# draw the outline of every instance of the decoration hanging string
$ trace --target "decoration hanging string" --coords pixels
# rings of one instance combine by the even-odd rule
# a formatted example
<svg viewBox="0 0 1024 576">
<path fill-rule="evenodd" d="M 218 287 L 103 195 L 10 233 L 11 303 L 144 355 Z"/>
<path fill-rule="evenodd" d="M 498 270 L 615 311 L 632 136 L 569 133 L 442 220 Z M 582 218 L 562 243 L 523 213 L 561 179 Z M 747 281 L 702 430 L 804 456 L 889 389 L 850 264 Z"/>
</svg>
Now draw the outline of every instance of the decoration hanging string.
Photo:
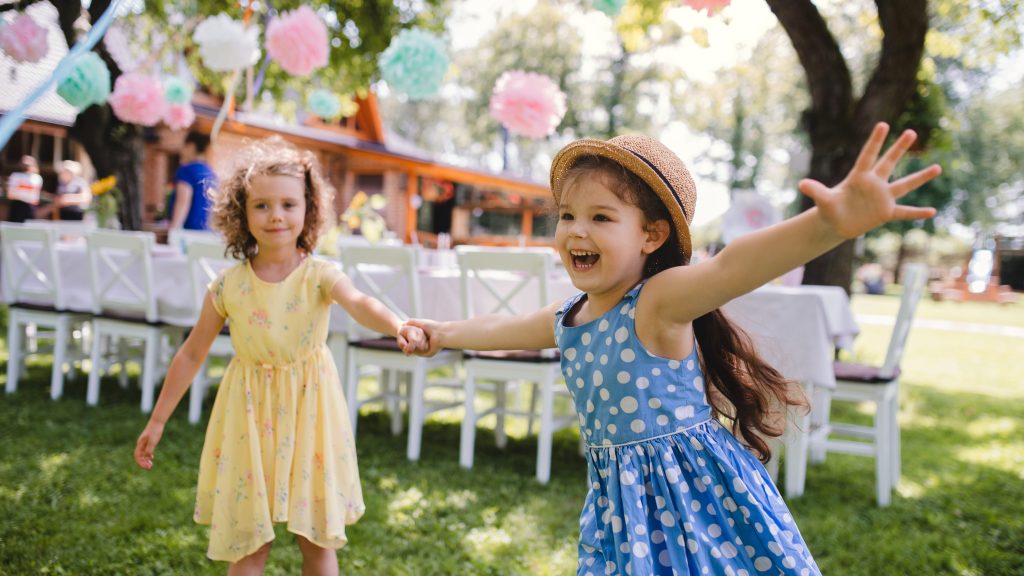
<svg viewBox="0 0 1024 576">
<path fill-rule="evenodd" d="M 82 54 L 90 50 L 103 36 L 113 20 L 122 0 L 112 0 L 111 4 L 92 27 L 84 38 L 75 44 L 58 64 L 49 78 L 39 84 L 31 94 L 23 100 L 12 110 L 0 118 L 0 148 L 4 147 L 14 133 L 23 122 L 28 111 L 53 85 L 61 80 L 71 72 L 75 60 Z"/>
</svg>

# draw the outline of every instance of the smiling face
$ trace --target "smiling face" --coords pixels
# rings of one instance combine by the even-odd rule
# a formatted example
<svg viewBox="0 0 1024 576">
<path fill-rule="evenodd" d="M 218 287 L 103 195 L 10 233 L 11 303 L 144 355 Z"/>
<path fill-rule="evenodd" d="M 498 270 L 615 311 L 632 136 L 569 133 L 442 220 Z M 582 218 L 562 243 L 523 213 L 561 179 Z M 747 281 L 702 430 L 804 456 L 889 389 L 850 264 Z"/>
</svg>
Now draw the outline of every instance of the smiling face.
<svg viewBox="0 0 1024 576">
<path fill-rule="evenodd" d="M 623 200 L 609 187 L 616 185 L 614 179 L 598 170 L 578 175 L 568 183 L 560 198 L 559 219 L 556 231 L 556 246 L 575 286 L 592 297 L 604 295 L 617 299 L 642 279 L 644 266 L 648 256 L 664 242 L 668 232 L 668 223 L 662 220 L 652 226 L 647 223 L 643 213 L 638 207 Z"/>
<path fill-rule="evenodd" d="M 256 240 L 261 252 L 288 247 L 295 248 L 305 223 L 306 204 L 304 181 L 300 178 L 284 175 L 261 175 L 253 178 L 246 199 L 246 215 L 249 231 Z"/>
</svg>

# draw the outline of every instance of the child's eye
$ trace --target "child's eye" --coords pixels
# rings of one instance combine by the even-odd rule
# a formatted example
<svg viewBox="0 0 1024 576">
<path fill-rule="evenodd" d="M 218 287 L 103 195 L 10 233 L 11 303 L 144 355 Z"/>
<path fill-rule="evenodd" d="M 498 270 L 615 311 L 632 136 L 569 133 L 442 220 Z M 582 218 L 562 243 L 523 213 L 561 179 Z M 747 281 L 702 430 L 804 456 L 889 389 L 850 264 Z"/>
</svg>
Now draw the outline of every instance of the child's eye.
<svg viewBox="0 0 1024 576">
<path fill-rule="evenodd" d="M 562 220 L 570 221 L 574 219 L 572 214 L 565 212 L 567 213 L 562 213 L 559 218 Z"/>
<path fill-rule="evenodd" d="M 610 219 L 606 216 L 602 214 L 598 214 L 594 216 L 594 220 L 597 221 L 610 221 Z"/>
</svg>

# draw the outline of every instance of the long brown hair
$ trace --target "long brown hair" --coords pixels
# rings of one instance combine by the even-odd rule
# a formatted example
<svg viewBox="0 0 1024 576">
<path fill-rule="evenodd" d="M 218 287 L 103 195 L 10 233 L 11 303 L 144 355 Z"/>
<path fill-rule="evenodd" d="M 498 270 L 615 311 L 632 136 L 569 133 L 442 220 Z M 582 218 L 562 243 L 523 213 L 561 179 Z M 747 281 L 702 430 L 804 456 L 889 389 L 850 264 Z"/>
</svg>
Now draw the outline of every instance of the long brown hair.
<svg viewBox="0 0 1024 576">
<path fill-rule="evenodd" d="M 209 191 L 213 203 L 210 219 L 212 227 L 220 231 L 224 237 L 228 254 L 236 258 L 252 259 L 256 254 L 258 247 L 255 239 L 249 230 L 246 211 L 246 201 L 253 178 L 262 175 L 282 175 L 300 178 L 304 182 L 306 208 L 303 229 L 297 240 L 297 248 L 307 253 L 312 253 L 324 229 L 334 222 L 333 209 L 334 189 L 322 178 L 316 157 L 310 152 L 301 150 L 277 136 L 253 142 L 243 149 L 234 160 L 233 166 L 223 179 L 218 189 Z"/>
<path fill-rule="evenodd" d="M 732 432 L 766 463 L 772 452 L 763 437 L 779 437 L 784 431 L 784 418 L 777 425 L 771 417 L 779 410 L 791 406 L 808 407 L 806 399 L 783 375 L 761 358 L 748 334 L 732 322 L 720 308 L 693 320 L 693 327 L 704 377 L 722 396 L 713 394 L 711 386 L 706 387 L 706 397 L 714 412 L 732 421 Z M 668 209 L 642 179 L 614 161 L 599 156 L 588 156 L 580 159 L 565 175 L 566 184 L 584 174 L 607 178 L 612 185 L 608 187 L 622 200 L 639 208 L 644 215 L 646 226 L 651 227 L 659 220 L 671 221 Z M 673 232 L 664 244 L 647 257 L 643 273 L 645 279 L 666 269 L 687 264 L 680 251 L 677 236 Z"/>
</svg>

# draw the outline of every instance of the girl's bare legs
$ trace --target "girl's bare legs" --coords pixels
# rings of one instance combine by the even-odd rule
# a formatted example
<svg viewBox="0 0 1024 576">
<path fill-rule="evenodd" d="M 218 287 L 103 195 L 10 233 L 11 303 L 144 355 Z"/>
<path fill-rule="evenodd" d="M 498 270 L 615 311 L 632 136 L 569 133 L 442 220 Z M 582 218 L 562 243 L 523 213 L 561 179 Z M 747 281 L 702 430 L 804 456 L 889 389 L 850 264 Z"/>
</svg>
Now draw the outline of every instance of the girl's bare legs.
<svg viewBox="0 0 1024 576">
<path fill-rule="evenodd" d="M 303 568 L 302 572 L 303 576 L 337 576 L 339 572 L 336 550 L 322 548 L 311 542 L 305 538 L 297 535 L 299 546 L 303 556 Z"/>
<path fill-rule="evenodd" d="M 272 543 L 267 543 L 253 553 L 243 558 L 235 563 L 230 564 L 227 572 L 228 576 L 258 576 L 262 574 L 266 560 L 268 558 Z"/>
</svg>

